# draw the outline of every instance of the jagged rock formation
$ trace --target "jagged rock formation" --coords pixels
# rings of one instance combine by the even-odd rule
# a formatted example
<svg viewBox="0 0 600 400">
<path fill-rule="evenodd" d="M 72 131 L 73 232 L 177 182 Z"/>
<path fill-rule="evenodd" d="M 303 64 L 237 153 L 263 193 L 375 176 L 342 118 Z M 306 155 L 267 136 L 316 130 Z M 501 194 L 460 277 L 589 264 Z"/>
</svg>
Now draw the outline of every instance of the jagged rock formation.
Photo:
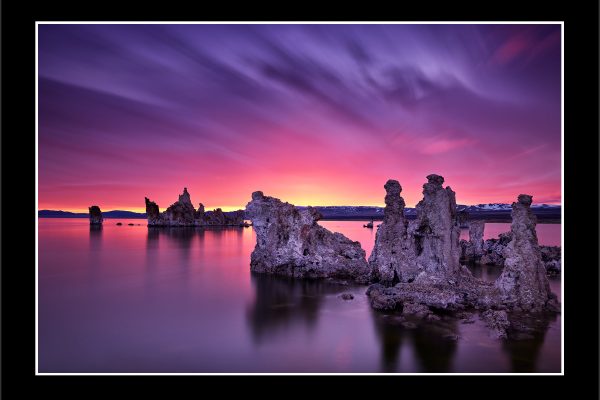
<svg viewBox="0 0 600 400">
<path fill-rule="evenodd" d="M 444 178 L 438 175 L 433 174 L 426 177 L 428 182 L 423 185 L 423 192 L 424 198 L 416 206 L 417 217 L 415 221 L 411 221 L 409 228 L 409 233 L 414 244 L 417 270 L 412 273 L 419 273 L 413 278 L 419 282 L 428 282 L 437 283 L 454 279 L 455 275 L 465 273 L 459 262 L 461 249 L 459 243 L 460 229 L 456 211 L 456 201 L 455 194 L 450 187 L 443 188 Z M 414 277 L 410 276 L 408 280 Z"/>
<path fill-rule="evenodd" d="M 371 272 L 365 257 L 365 252 L 361 247 L 359 242 L 352 241 L 340 233 L 333 233 L 316 223 L 322 217 L 312 206 L 301 211 L 293 205 L 272 197 L 264 196 L 262 192 L 258 191 L 252 194 L 252 200 L 247 204 L 246 209 L 257 236 L 257 244 L 251 256 L 251 270 L 260 273 L 267 273 L 302 278 L 349 278 L 365 284 L 371 279 Z"/>
<path fill-rule="evenodd" d="M 561 273 L 561 248 L 558 246 L 540 246 L 542 260 L 545 266 L 546 272 L 549 275 L 555 275 Z"/>
<path fill-rule="evenodd" d="M 89 207 L 89 215 L 90 225 L 102 225 L 103 221 L 103 219 L 101 211 L 99 207 L 99 206 L 94 205 Z"/>
<path fill-rule="evenodd" d="M 161 213 L 157 204 L 151 201 L 146 197 L 145 200 L 148 226 L 244 226 L 244 211 L 240 210 L 230 213 L 224 213 L 219 207 L 213 211 L 205 212 L 204 206 L 201 202 L 197 211 L 191 202 L 192 201 L 186 187 L 183 192 L 179 197 L 178 201 L 169 206 L 165 212 Z"/>
<path fill-rule="evenodd" d="M 471 221 L 469 225 L 469 242 L 471 243 L 473 250 L 473 255 L 476 257 L 481 257 L 483 253 L 483 245 L 484 243 L 483 238 L 485 225 L 485 221 Z"/>
<path fill-rule="evenodd" d="M 428 315 L 423 306 L 433 312 L 441 310 L 495 310 L 558 311 L 557 297 L 550 292 L 535 232 L 535 218 L 529 208 L 532 196 L 520 195 L 518 203 L 513 203 L 513 221 L 510 235 L 502 235 L 498 242 L 504 243 L 505 271 L 495 283 L 487 282 L 474 278 L 468 270 L 458 262 L 460 253 L 458 218 L 455 212 L 455 194 L 450 188 L 442 188 L 443 178 L 436 175 L 429 175 L 423 191 L 424 198 L 417 206 L 417 218 L 414 223 L 406 224 L 401 211 L 404 203 L 399 197 L 400 185 L 395 181 L 387 181 L 386 211 L 390 210 L 377 234 L 376 243 L 370 260 L 375 275 L 381 282 L 370 286 L 367 292 L 373 308 L 381 310 L 407 309 L 406 313 Z M 473 254 L 486 252 L 483 242 L 483 224 L 475 223 L 470 233 L 470 242 Z M 496 332 L 496 337 L 503 337 L 507 325 L 502 313 L 488 313 L 482 316 Z M 419 273 L 413 279 L 405 280 L 405 268 L 398 268 L 400 259 Z M 389 281 L 392 271 L 398 275 L 398 283 L 389 288 Z M 548 252 L 550 257 L 556 252 Z"/>
<path fill-rule="evenodd" d="M 511 229 L 512 239 L 508 244 L 504 252 L 505 259 L 503 272 L 495 282 L 495 286 L 499 289 L 502 302 L 511 308 L 529 311 L 539 311 L 557 306 L 556 297 L 550 290 L 548 281 L 539 246 L 535 228 L 536 224 L 536 219 L 530 208 L 533 196 L 522 194 L 518 196 L 518 201 L 512 204 L 512 220 Z"/>
<path fill-rule="evenodd" d="M 505 260 L 505 251 L 512 238 L 512 233 L 509 231 L 499 235 L 499 237 L 485 240 L 481 248 L 481 256 L 476 254 L 472 240 L 468 241 L 462 240 L 460 242 L 462 252 L 461 255 L 461 261 L 486 265 L 504 266 Z M 547 275 L 555 275 L 560 273 L 561 269 L 561 250 L 560 246 L 539 246 L 541 253 L 542 261 L 545 267 Z"/>
<path fill-rule="evenodd" d="M 461 255 L 460 259 L 472 262 L 477 262 L 482 256 L 484 252 L 483 249 L 484 243 L 483 238 L 485 221 L 478 220 L 474 221 L 470 221 L 468 225 L 469 231 L 469 241 L 460 240 Z"/>
<path fill-rule="evenodd" d="M 512 240 L 512 236 L 511 232 L 507 232 L 499 235 L 497 239 L 493 238 L 485 241 L 482 249 L 483 253 L 478 262 L 482 264 L 504 266 L 504 251 L 509 242 Z"/>
<path fill-rule="evenodd" d="M 418 272 L 413 239 L 408 236 L 408 222 L 404 215 L 405 202 L 400 195 L 402 188 L 397 180 L 388 180 L 384 186 L 386 193 L 385 199 L 384 220 L 377 230 L 374 248 L 369 258 L 369 263 L 373 271 L 375 279 L 386 285 L 414 280 Z"/>
</svg>

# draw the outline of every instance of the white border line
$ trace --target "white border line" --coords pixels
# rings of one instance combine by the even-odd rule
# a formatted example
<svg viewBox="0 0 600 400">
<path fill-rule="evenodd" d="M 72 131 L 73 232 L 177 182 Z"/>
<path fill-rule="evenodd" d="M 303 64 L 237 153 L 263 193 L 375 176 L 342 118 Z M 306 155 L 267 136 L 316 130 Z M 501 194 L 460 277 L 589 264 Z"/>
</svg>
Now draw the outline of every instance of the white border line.
<svg viewBox="0 0 600 400">
<path fill-rule="evenodd" d="M 564 41 L 564 23 L 561 23 L 561 261 L 561 316 L 560 314 L 561 322 L 561 373 L 564 374 L 564 270 L 564 259 L 565 261 L 564 252 L 564 215 L 565 211 L 564 192 Z"/>
<path fill-rule="evenodd" d="M 36 328 L 35 337 L 35 350 L 36 354 L 35 359 L 35 365 L 36 375 L 39 371 L 38 360 L 38 288 L 38 279 L 39 257 L 38 229 L 39 225 L 39 215 L 38 208 L 39 204 L 38 185 L 38 160 L 39 156 L 38 151 L 39 146 L 38 137 L 38 55 L 38 25 L 36 22 L 35 31 L 35 179 L 36 183 L 35 188 L 35 210 L 36 214 L 35 217 L 36 221 L 35 232 L 35 244 L 36 248 L 35 255 L 35 324 Z"/>
<path fill-rule="evenodd" d="M 36 352 L 35 371 L 35 376 L 96 376 L 170 376 L 174 375 L 189 376 L 220 376 L 224 375 L 239 376 L 261 376 L 265 375 L 284 376 L 296 375 L 301 376 L 317 376 L 324 375 L 337 376 L 344 375 L 385 376 L 403 375 L 410 376 L 445 376 L 462 375 L 485 376 L 564 376 L 564 225 L 564 21 L 469 21 L 376 21 L 238 21 L 103 21 L 35 21 L 35 124 L 35 147 L 36 211 L 35 243 L 36 247 L 35 262 L 35 291 L 35 311 L 36 317 L 35 348 Z M 83 24 L 88 25 L 165 25 L 169 24 L 180 25 L 221 25 L 225 24 L 242 25 L 264 24 L 269 25 L 319 25 L 323 24 L 338 25 L 354 24 L 371 25 L 391 24 L 398 25 L 561 25 L 561 316 L 561 372 L 551 373 L 460 373 L 456 372 L 448 373 L 57 373 L 39 372 L 38 355 L 38 282 L 39 255 L 38 230 L 39 222 L 38 207 L 38 112 L 38 25 L 69 25 Z"/>
</svg>

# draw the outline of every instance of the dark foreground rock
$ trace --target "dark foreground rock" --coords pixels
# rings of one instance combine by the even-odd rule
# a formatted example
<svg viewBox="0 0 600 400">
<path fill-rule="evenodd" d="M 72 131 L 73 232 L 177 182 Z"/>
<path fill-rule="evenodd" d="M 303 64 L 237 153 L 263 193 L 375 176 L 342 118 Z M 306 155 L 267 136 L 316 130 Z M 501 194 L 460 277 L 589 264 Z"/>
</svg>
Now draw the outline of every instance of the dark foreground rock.
<svg viewBox="0 0 600 400">
<path fill-rule="evenodd" d="M 340 233 L 333 233 L 316 223 L 322 217 L 312 206 L 301 211 L 293 205 L 272 197 L 264 196 L 262 192 L 253 192 L 252 201 L 247 204 L 246 209 L 251 220 L 257 237 L 257 244 L 251 255 L 251 270 L 260 273 L 267 273 L 302 278 L 331 278 L 351 279 L 361 283 L 368 283 L 371 278 L 371 272 L 366 260 L 365 252 L 361 247 L 359 242 L 352 241 Z"/>
<path fill-rule="evenodd" d="M 89 207 L 89 215 L 90 225 L 102 225 L 103 221 L 102 213 L 98 205 L 94 205 Z"/>
<path fill-rule="evenodd" d="M 169 206 L 165 211 L 161 213 L 157 204 L 151 201 L 146 196 L 145 201 L 148 226 L 180 226 L 184 227 L 197 226 L 245 226 L 244 219 L 244 210 L 239 210 L 234 212 L 224 213 L 219 207 L 213 211 L 205 211 L 202 203 L 199 204 L 198 210 L 195 209 L 186 187 L 183 192 L 179 197 L 178 201 Z"/>
</svg>

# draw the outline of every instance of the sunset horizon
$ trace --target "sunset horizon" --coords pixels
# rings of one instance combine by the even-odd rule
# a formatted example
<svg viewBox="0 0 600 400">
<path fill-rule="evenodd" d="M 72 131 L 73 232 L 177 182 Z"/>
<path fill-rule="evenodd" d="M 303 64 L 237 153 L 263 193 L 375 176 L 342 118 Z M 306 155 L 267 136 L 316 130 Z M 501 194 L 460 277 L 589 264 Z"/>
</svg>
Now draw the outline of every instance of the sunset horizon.
<svg viewBox="0 0 600 400">
<path fill-rule="evenodd" d="M 440 174 L 455 192 L 458 204 L 512 203 L 520 193 L 533 194 L 535 203 L 561 204 L 561 25 L 200 25 L 39 25 L 39 209 L 84 210 L 93 203 L 104 209 L 144 210 L 143 197 L 148 197 L 164 209 L 174 202 L 184 186 L 189 188 L 193 203 L 226 210 L 243 208 L 255 190 L 297 205 L 383 205 L 384 184 L 389 178 L 400 181 L 407 206 L 412 207 L 421 199 L 422 186 L 430 172 Z"/>
</svg>

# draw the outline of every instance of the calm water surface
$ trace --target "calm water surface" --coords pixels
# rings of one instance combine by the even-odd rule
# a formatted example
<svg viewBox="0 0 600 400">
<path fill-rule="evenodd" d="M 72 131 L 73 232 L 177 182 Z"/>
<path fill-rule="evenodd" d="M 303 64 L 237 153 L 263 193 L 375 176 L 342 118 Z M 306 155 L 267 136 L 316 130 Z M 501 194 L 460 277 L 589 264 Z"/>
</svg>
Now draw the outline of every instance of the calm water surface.
<svg viewBox="0 0 600 400">
<path fill-rule="evenodd" d="M 545 329 L 522 341 L 497 341 L 488 337 L 488 331 L 480 320 L 467 325 L 453 319 L 407 328 L 397 323 L 394 315 L 372 311 L 364 294 L 366 287 L 337 285 L 323 281 L 300 281 L 250 274 L 249 269 L 250 254 L 256 243 L 252 228 L 205 229 L 191 228 L 147 228 L 144 220 L 106 220 L 103 229 L 92 231 L 86 219 L 39 219 L 39 371 L 45 372 L 560 372 L 560 316 L 543 323 Z M 321 221 L 322 225 L 360 242 L 370 255 L 376 231 L 361 227 L 364 221 Z M 560 244 L 560 225 L 538 225 L 538 236 L 542 244 Z M 493 281 L 500 273 L 497 267 L 481 267 L 473 270 L 476 276 Z M 509 224 L 487 224 L 486 238 L 509 230 Z M 560 280 L 551 280 L 552 289 L 560 298 Z M 351 301 L 343 301 L 338 295 L 348 292 L 355 296 Z M 457 334 L 458 340 L 448 339 Z"/>
</svg>

